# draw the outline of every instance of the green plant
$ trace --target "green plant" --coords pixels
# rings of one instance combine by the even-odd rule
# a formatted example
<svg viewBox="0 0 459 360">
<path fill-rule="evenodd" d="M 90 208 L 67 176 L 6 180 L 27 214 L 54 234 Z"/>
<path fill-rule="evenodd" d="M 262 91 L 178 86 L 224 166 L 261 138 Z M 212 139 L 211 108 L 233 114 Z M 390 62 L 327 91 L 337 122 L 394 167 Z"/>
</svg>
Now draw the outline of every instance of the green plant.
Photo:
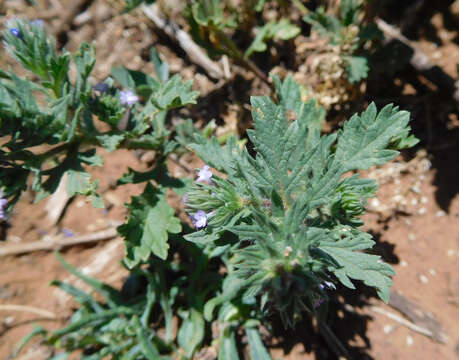
<svg viewBox="0 0 459 360">
<path fill-rule="evenodd" d="M 336 14 L 331 13 L 327 13 L 324 7 L 320 7 L 315 11 L 304 15 L 303 20 L 312 25 L 312 28 L 316 31 L 323 37 L 328 38 L 330 45 L 336 47 L 338 52 L 344 63 L 347 72 L 347 76 L 350 83 L 358 82 L 367 77 L 369 69 L 368 60 L 364 50 L 364 45 L 372 40 L 382 37 L 382 34 L 374 23 L 366 23 L 362 20 L 364 15 L 363 8 L 363 4 L 364 0 L 342 0 Z"/>
<path fill-rule="evenodd" d="M 104 207 L 97 190 L 97 183 L 86 170 L 88 166 L 101 166 L 104 160 L 96 153 L 96 147 L 103 147 L 110 152 L 120 148 L 133 149 L 149 149 L 157 151 L 163 159 L 180 145 L 171 138 L 171 131 L 166 128 L 166 111 L 196 102 L 197 92 L 191 90 L 191 83 L 183 83 L 177 75 L 169 78 L 168 69 L 153 49 L 152 58 L 156 67 L 158 79 L 142 73 L 119 67 L 113 69 L 113 76 L 127 91 L 120 91 L 116 88 L 114 80 L 110 78 L 92 87 L 89 80 L 95 62 L 94 48 L 84 42 L 73 56 L 65 51 L 61 54 L 56 53 L 53 39 L 47 35 L 44 25 L 38 21 L 10 20 L 3 34 L 6 50 L 32 75 L 32 79 L 20 77 L 11 71 L 0 71 L 0 136 L 6 139 L 0 149 L 0 186 L 9 203 L 8 212 L 28 185 L 29 174 L 33 176 L 32 189 L 37 192 L 36 201 L 40 200 L 56 190 L 64 174 L 68 175 L 67 191 L 70 196 L 80 194 L 89 196 L 96 207 Z M 72 59 L 77 70 L 76 82 L 72 83 L 68 75 Z"/>
<path fill-rule="evenodd" d="M 378 187 L 374 180 L 361 178 L 356 171 L 389 162 L 402 149 L 415 145 L 417 140 L 409 134 L 409 114 L 389 104 L 379 111 L 373 103 L 360 115 L 354 115 L 336 134 L 320 134 L 325 111 L 313 101 L 303 102 L 300 87 L 290 76 L 283 80 L 273 77 L 277 98 L 251 97 L 254 129 L 247 131 L 252 150 L 232 135 L 223 145 L 206 130 L 198 131 L 189 120 L 172 129 L 167 122 L 167 111 L 196 102 L 197 94 L 177 76 L 169 77 L 169 69 L 154 49 L 151 54 L 157 77 L 120 67 L 112 69 L 113 78 L 91 87 L 89 77 L 94 64 L 93 47 L 84 43 L 76 54 L 57 54 L 42 24 L 16 20 L 3 34 L 7 48 L 34 77 L 34 81 L 19 77 L 12 71 L 0 73 L 0 132 L 7 140 L 0 152 L 1 184 L 9 211 L 27 185 L 27 177 L 31 174 L 38 199 L 55 191 L 64 173 L 69 177 L 69 194 L 89 195 L 97 206 L 103 204 L 85 166 L 102 164 L 95 148 L 104 147 L 111 152 L 119 148 L 156 150 L 156 165 L 148 171 L 138 172 L 131 169 L 118 180 L 118 187 L 130 183 L 146 183 L 143 193 L 131 199 L 127 221 L 117 229 L 126 243 L 125 265 L 131 273 L 121 291 L 82 274 L 58 257 L 65 267 L 103 296 L 101 300 L 70 285 L 57 281 L 52 283 L 72 295 L 81 305 L 65 328 L 50 332 L 38 327 L 18 349 L 37 334 L 56 351 L 56 359 L 63 359 L 80 350 L 81 359 L 100 359 L 107 356 L 116 359 L 197 359 L 201 351 L 218 347 L 218 359 L 240 359 L 236 340 L 246 334 L 251 359 L 271 359 L 259 331 L 260 324 L 270 330 L 270 316 L 278 314 L 286 327 L 293 327 L 305 314 L 318 318 L 322 329 L 326 329 L 327 298 L 338 284 L 354 289 L 353 279 L 375 288 L 382 300 L 388 301 L 393 269 L 377 256 L 364 252 L 374 245 L 371 235 L 360 229 L 366 204 Z M 207 165 L 198 171 L 196 181 L 174 178 L 167 172 L 167 155 L 193 150 Z M 180 221 L 166 198 L 167 188 L 181 196 L 195 229 Z M 72 57 L 78 69 L 77 81 L 73 84 L 67 75 Z M 116 80 L 126 90 L 121 92 L 114 85 Z M 44 151 L 36 152 L 35 146 L 45 146 Z M 100 130 L 98 120 L 108 130 Z"/>
</svg>

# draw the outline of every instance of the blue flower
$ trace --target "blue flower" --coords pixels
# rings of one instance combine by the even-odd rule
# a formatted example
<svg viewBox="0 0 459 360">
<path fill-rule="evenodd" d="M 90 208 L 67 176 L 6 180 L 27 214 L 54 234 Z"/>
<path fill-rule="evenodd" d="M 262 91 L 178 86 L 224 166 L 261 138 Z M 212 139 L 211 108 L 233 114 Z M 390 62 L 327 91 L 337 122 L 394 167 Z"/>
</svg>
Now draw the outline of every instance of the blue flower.
<svg viewBox="0 0 459 360">
<path fill-rule="evenodd" d="M 3 198 L 3 193 L 0 189 L 0 220 L 5 220 L 6 218 L 5 207 L 7 206 L 8 202 L 7 200 Z"/>
<path fill-rule="evenodd" d="M 93 85 L 93 90 L 98 92 L 102 95 L 106 93 L 109 89 L 109 85 L 106 83 L 102 82 L 98 82 L 94 87 Z"/>
<path fill-rule="evenodd" d="M 319 284 L 319 288 L 322 290 L 327 289 L 325 288 L 330 289 L 335 289 L 335 287 L 333 283 L 329 281 L 324 281 L 323 283 Z"/>
<path fill-rule="evenodd" d="M 15 28 L 10 28 L 9 30 L 11 34 L 17 38 L 18 38 L 22 39 L 23 35 L 22 34 L 19 30 L 18 28 L 14 27 Z"/>
<path fill-rule="evenodd" d="M 209 217 L 212 214 L 208 214 L 202 210 L 198 210 L 196 213 L 192 214 L 191 215 L 191 219 L 193 224 L 196 228 L 197 229 L 203 228 L 207 225 L 207 221 Z"/>
<path fill-rule="evenodd" d="M 124 92 L 122 90 L 120 93 L 120 99 L 122 104 L 125 105 L 132 105 L 138 101 L 139 100 L 138 96 L 133 93 L 132 91 L 128 90 Z"/>
<path fill-rule="evenodd" d="M 74 235 L 74 233 L 69 229 L 64 228 L 63 230 L 62 228 L 62 232 L 65 237 L 73 237 Z"/>
<path fill-rule="evenodd" d="M 31 25 L 36 26 L 43 26 L 44 23 L 42 19 L 34 19 L 36 20 L 32 20 L 30 23 Z"/>
<path fill-rule="evenodd" d="M 211 178 L 213 174 L 212 173 L 209 166 L 207 165 L 205 165 L 198 173 L 198 179 L 195 181 L 200 182 L 211 183 Z"/>
</svg>

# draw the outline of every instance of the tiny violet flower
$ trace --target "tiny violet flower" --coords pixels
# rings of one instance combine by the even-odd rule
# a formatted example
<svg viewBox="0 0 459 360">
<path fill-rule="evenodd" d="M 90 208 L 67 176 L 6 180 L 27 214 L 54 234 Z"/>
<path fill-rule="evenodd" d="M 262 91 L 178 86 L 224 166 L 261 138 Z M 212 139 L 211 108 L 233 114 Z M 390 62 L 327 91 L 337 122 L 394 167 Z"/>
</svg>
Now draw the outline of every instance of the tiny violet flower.
<svg viewBox="0 0 459 360">
<path fill-rule="evenodd" d="M 182 201 L 185 206 L 187 205 L 188 199 L 188 194 L 184 194 L 182 198 Z"/>
<path fill-rule="evenodd" d="M 103 82 L 98 82 L 94 87 L 93 85 L 93 90 L 97 92 L 101 95 L 105 94 L 109 89 L 109 85 Z"/>
<path fill-rule="evenodd" d="M 7 200 L 3 198 L 3 193 L 0 189 L 0 221 L 6 219 L 5 207 L 7 206 L 8 202 Z"/>
<path fill-rule="evenodd" d="M 128 90 L 126 91 L 121 91 L 120 94 L 120 99 L 122 104 L 125 105 L 132 105 L 137 102 L 138 102 L 139 99 L 137 95 L 135 95 L 132 91 Z"/>
<path fill-rule="evenodd" d="M 325 302 L 325 299 L 321 297 L 320 297 L 316 299 L 315 298 L 314 305 L 313 303 L 314 308 L 318 308 L 321 304 Z"/>
<path fill-rule="evenodd" d="M 22 38 L 22 35 L 18 28 L 13 27 L 15 28 L 10 28 L 9 30 L 11 34 L 17 38 Z"/>
<path fill-rule="evenodd" d="M 204 166 L 198 173 L 198 177 L 196 181 L 198 182 L 211 183 L 211 178 L 213 174 L 212 173 L 209 166 L 208 165 L 204 165 Z"/>
<path fill-rule="evenodd" d="M 31 25 L 36 26 L 43 26 L 44 23 L 42 19 L 36 19 L 31 21 Z"/>
<path fill-rule="evenodd" d="M 335 287 L 333 283 L 328 281 L 324 281 L 323 283 L 319 284 L 319 288 L 322 290 L 327 289 L 325 288 L 330 289 L 335 289 Z"/>
<path fill-rule="evenodd" d="M 191 219 L 193 223 L 194 226 L 198 229 L 203 228 L 207 225 L 207 221 L 209 217 L 212 214 L 208 214 L 206 213 L 202 210 L 198 210 L 197 212 L 191 215 Z"/>
<path fill-rule="evenodd" d="M 64 228 L 63 230 L 62 228 L 62 232 L 65 237 L 73 237 L 74 235 L 74 233 L 69 229 Z"/>
</svg>

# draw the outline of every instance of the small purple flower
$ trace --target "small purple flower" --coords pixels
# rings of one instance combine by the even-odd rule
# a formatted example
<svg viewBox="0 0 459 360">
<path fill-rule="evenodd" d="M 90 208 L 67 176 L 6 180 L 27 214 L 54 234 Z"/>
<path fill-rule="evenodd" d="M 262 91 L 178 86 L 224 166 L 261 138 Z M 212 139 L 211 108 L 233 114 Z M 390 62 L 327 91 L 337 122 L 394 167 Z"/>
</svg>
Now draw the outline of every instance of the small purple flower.
<svg viewBox="0 0 459 360">
<path fill-rule="evenodd" d="M 36 20 L 32 20 L 30 23 L 31 25 L 36 26 L 43 26 L 44 23 L 42 19 L 34 19 Z"/>
<path fill-rule="evenodd" d="M 330 289 L 335 289 L 335 287 L 333 283 L 328 281 L 324 281 L 323 283 L 319 284 L 319 288 L 322 290 L 327 289 L 325 288 Z"/>
<path fill-rule="evenodd" d="M 63 230 L 62 228 L 62 232 L 65 237 L 73 237 L 74 235 L 74 233 L 69 229 L 64 228 Z"/>
<path fill-rule="evenodd" d="M 198 173 L 198 177 L 196 181 L 198 182 L 211 183 L 211 178 L 213 174 L 212 173 L 209 166 L 208 165 L 204 165 L 204 166 Z"/>
<path fill-rule="evenodd" d="M 315 309 L 319 307 L 321 304 L 325 302 L 325 299 L 321 297 L 318 298 L 314 300 L 314 304 L 313 305 Z"/>
<path fill-rule="evenodd" d="M 188 196 L 188 194 L 184 194 L 182 198 L 182 201 L 185 206 L 187 206 Z"/>
<path fill-rule="evenodd" d="M 109 85 L 103 82 L 98 82 L 94 87 L 93 85 L 93 90 L 101 94 L 102 95 L 106 93 L 109 89 Z"/>
<path fill-rule="evenodd" d="M 196 213 L 192 214 L 191 215 L 191 219 L 193 224 L 196 228 L 197 229 L 203 228 L 207 225 L 207 221 L 210 215 L 210 214 L 205 213 L 203 210 L 198 210 Z"/>
<path fill-rule="evenodd" d="M 120 99 L 122 104 L 125 105 L 132 105 L 138 101 L 139 100 L 138 96 L 133 93 L 132 91 L 128 90 L 124 92 L 122 90 L 120 93 Z"/>
<path fill-rule="evenodd" d="M 21 32 L 20 32 L 18 28 L 14 27 L 15 28 L 10 28 L 9 30 L 11 34 L 17 38 L 21 38 L 20 39 L 23 37 Z"/>
<path fill-rule="evenodd" d="M 5 220 L 6 218 L 5 207 L 7 206 L 8 202 L 7 200 L 3 198 L 3 193 L 0 189 L 0 220 Z"/>
</svg>

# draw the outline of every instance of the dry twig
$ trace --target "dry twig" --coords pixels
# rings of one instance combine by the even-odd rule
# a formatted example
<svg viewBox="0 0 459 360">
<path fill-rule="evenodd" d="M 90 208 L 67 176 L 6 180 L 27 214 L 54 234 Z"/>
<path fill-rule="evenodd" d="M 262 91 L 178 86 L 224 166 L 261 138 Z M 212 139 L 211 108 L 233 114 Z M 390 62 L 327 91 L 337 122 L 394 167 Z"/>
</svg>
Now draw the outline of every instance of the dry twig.
<svg viewBox="0 0 459 360">
<path fill-rule="evenodd" d="M 175 23 L 163 15 L 157 5 L 156 3 L 149 6 L 143 4 L 142 8 L 143 12 L 148 18 L 152 20 L 156 27 L 157 27 L 166 33 L 170 37 L 176 41 L 188 55 L 191 60 L 192 61 L 200 66 L 214 79 L 224 79 L 224 74 L 221 68 L 206 55 L 199 46 L 192 39 L 192 38 Z"/>
<path fill-rule="evenodd" d="M 30 306 L 21 305 L 7 304 L 0 304 L 0 311 L 17 311 L 34 313 L 34 314 L 42 316 L 46 318 L 52 319 L 56 319 L 56 315 L 50 311 L 37 308 Z"/>
<path fill-rule="evenodd" d="M 69 246 L 100 241 L 113 238 L 117 236 L 117 232 L 115 227 L 114 227 L 94 233 L 75 237 L 67 239 L 63 239 L 61 236 L 48 241 L 38 241 L 29 243 L 5 245 L 0 246 L 0 256 L 13 255 L 43 250 L 50 251 Z"/>
<path fill-rule="evenodd" d="M 432 63 L 427 55 L 417 47 L 414 43 L 404 36 L 398 28 L 385 22 L 383 19 L 376 19 L 375 22 L 388 40 L 397 40 L 410 48 L 413 52 L 413 53 L 410 59 L 410 64 L 421 74 L 427 79 L 434 84 L 441 90 L 452 94 L 453 99 L 457 102 L 459 102 L 459 81 L 455 81 L 454 79 L 444 72 L 439 67 Z"/>
</svg>

